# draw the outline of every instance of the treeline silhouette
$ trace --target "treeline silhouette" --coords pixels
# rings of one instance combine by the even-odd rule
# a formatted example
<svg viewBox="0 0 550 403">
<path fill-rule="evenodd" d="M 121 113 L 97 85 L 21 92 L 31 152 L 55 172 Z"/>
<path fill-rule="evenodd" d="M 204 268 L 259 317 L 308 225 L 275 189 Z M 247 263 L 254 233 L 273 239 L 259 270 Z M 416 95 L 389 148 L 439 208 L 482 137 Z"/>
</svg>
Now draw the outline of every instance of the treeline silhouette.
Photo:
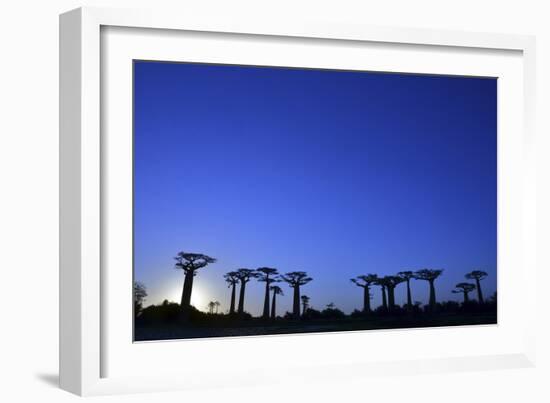
<svg viewBox="0 0 550 403">
<path fill-rule="evenodd" d="M 465 278 L 475 283 L 462 282 L 457 284 L 452 292 L 463 294 L 463 303 L 454 301 L 436 302 L 436 281 L 444 272 L 440 269 L 423 269 L 415 271 L 402 271 L 392 275 L 363 274 L 351 279 L 352 283 L 363 289 L 362 310 L 356 309 L 348 316 L 331 302 L 322 310 L 315 310 L 311 305 L 311 297 L 301 294 L 302 287 L 314 280 L 304 271 L 293 271 L 282 274 L 274 267 L 261 267 L 256 269 L 240 268 L 222 275 L 230 290 L 230 305 L 226 314 L 219 311 L 221 304 L 217 301 L 210 301 L 207 306 L 207 314 L 190 305 L 194 278 L 199 270 L 217 261 L 216 259 L 204 254 L 180 252 L 175 256 L 175 268 L 184 271 L 184 281 L 180 304 L 170 302 L 166 300 L 160 305 L 152 305 L 143 309 L 143 303 L 147 296 L 146 287 L 141 283 L 134 283 L 134 312 L 136 319 L 143 323 L 206 322 L 227 325 L 232 322 L 252 319 L 252 315 L 245 311 L 246 286 L 252 279 L 265 284 L 265 291 L 262 314 L 259 318 L 264 322 L 279 320 L 302 320 L 360 318 L 407 315 L 414 314 L 496 312 L 496 293 L 486 302 L 483 297 L 481 282 L 489 274 L 480 270 L 475 270 L 465 274 Z M 287 312 L 281 316 L 277 316 L 277 299 L 284 296 L 283 289 L 276 283 L 286 283 L 292 290 L 292 312 Z M 429 298 L 427 306 L 413 300 L 411 285 L 413 280 L 428 282 Z M 406 303 L 400 307 L 395 301 L 395 291 L 402 283 L 406 288 Z M 370 302 L 373 297 L 373 287 L 378 287 L 381 294 L 381 305 L 373 309 Z M 477 289 L 477 300 L 470 298 L 469 294 Z"/>
</svg>

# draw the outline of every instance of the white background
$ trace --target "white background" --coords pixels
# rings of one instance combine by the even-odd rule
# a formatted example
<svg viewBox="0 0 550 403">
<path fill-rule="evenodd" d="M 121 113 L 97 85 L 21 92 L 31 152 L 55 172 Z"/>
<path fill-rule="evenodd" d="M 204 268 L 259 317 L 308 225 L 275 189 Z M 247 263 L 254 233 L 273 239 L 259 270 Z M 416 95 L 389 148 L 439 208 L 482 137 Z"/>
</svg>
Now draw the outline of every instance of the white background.
<svg viewBox="0 0 550 403">
<path fill-rule="evenodd" d="M 0 182 L 2 191 L 0 197 L 0 299 L 0 395 L 3 401 L 74 401 L 76 397 L 57 389 L 58 261 L 57 223 L 58 219 L 58 13 L 82 5 L 151 7 L 153 3 L 144 1 L 12 1 L 0 5 L 0 48 L 2 52 L 0 72 Z M 542 285 L 548 284 L 548 273 L 541 269 L 550 268 L 548 232 L 550 197 L 550 174 L 542 172 L 542 159 L 548 159 L 550 129 L 547 115 L 550 111 L 550 11 L 544 8 L 544 1 L 476 1 L 462 0 L 458 2 L 421 0 L 385 1 L 278 1 L 157 1 L 155 7 L 180 5 L 190 12 L 211 13 L 231 18 L 231 14 L 270 14 L 274 20 L 311 15 L 330 21 L 346 21 L 379 25 L 461 29 L 498 32 L 533 34 L 538 36 L 538 120 L 540 173 L 539 182 L 539 258 L 540 278 L 533 280 Z M 540 320 L 538 353 L 540 365 L 535 369 L 452 374 L 367 378 L 329 384 L 302 384 L 298 378 L 294 385 L 236 389 L 93 398 L 97 400 L 122 402 L 163 401 L 170 402 L 247 401 L 278 402 L 293 401 L 404 401 L 411 402 L 518 401 L 541 402 L 550 400 L 547 384 L 550 379 L 549 295 L 539 295 Z"/>
</svg>

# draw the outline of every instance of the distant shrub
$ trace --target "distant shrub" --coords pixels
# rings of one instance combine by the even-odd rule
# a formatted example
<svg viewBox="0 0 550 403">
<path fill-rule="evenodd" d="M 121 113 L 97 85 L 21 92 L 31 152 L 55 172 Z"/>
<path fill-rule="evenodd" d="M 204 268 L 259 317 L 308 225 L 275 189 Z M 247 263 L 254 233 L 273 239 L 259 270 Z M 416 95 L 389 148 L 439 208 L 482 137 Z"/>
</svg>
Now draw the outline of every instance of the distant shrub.
<svg viewBox="0 0 550 403">
<path fill-rule="evenodd" d="M 379 315 L 383 315 L 387 314 L 387 309 L 382 306 L 379 306 L 373 310 L 374 314 Z"/>
<path fill-rule="evenodd" d="M 406 309 L 401 307 L 402 306 L 396 305 L 392 308 L 391 313 L 391 314 L 395 315 L 399 315 L 404 314 L 406 313 Z"/>
<path fill-rule="evenodd" d="M 363 318 L 367 315 L 364 312 L 357 309 L 353 309 L 355 310 L 350 314 L 350 317 L 355 318 Z"/>
<path fill-rule="evenodd" d="M 294 318 L 294 317 L 293 313 L 286 311 L 284 315 L 283 314 L 283 319 L 286 320 L 293 320 Z"/>
<path fill-rule="evenodd" d="M 442 302 L 437 304 L 437 312 L 453 313 L 458 312 L 460 309 L 460 305 L 458 302 L 454 301 L 444 301 Z"/>
<path fill-rule="evenodd" d="M 341 319 L 346 317 L 346 315 L 339 309 L 335 307 L 333 308 L 328 308 L 324 309 L 321 313 L 322 317 L 328 319 Z"/>
<path fill-rule="evenodd" d="M 303 319 L 308 320 L 313 320 L 322 318 L 322 313 L 319 311 L 313 308 L 308 308 L 302 317 Z"/>
<path fill-rule="evenodd" d="M 143 309 L 140 316 L 136 319 L 136 323 L 146 325 L 161 323 L 169 323 L 177 321 L 180 315 L 180 305 L 176 303 L 165 300 L 161 305 L 151 305 Z"/>
</svg>

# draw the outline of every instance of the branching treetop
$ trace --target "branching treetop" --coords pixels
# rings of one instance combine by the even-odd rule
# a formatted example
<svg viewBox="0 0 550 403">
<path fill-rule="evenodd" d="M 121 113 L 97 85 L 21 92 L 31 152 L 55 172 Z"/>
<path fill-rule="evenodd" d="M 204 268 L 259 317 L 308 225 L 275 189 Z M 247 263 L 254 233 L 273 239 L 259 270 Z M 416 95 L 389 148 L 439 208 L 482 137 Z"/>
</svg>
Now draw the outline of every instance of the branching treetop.
<svg viewBox="0 0 550 403">
<path fill-rule="evenodd" d="M 462 293 L 466 292 L 467 293 L 472 291 L 477 288 L 476 287 L 474 284 L 462 282 L 455 285 L 456 289 L 451 291 L 454 293 Z"/>
<path fill-rule="evenodd" d="M 273 291 L 274 294 L 280 295 L 284 295 L 283 292 L 283 291 L 279 286 L 275 285 L 274 286 L 270 286 L 270 290 Z"/>
<path fill-rule="evenodd" d="M 404 281 L 405 281 L 405 279 L 399 276 L 386 276 L 382 277 L 378 277 L 374 282 L 374 284 L 384 287 L 389 288 L 393 288 L 400 283 Z"/>
<path fill-rule="evenodd" d="M 307 295 L 302 295 L 301 298 L 302 302 L 307 304 L 310 300 L 310 296 L 309 298 Z"/>
<path fill-rule="evenodd" d="M 227 273 L 223 276 L 229 287 L 230 287 L 238 283 L 239 281 L 238 274 L 236 271 L 232 271 Z"/>
<path fill-rule="evenodd" d="M 405 281 L 405 278 L 404 278 L 400 276 L 384 276 L 383 279 L 386 285 L 387 286 L 391 288 L 392 288 Z"/>
<path fill-rule="evenodd" d="M 271 276 L 279 275 L 277 269 L 268 267 L 261 267 L 256 270 L 256 271 L 258 275 L 258 281 L 263 282 L 273 283 L 279 281 L 275 278 Z"/>
<path fill-rule="evenodd" d="M 246 283 L 251 280 L 250 279 L 259 277 L 255 270 L 253 270 L 245 268 L 241 268 L 236 271 L 236 276 L 239 280 L 242 283 Z"/>
<path fill-rule="evenodd" d="M 387 284 L 387 280 L 386 277 L 377 277 L 373 283 L 373 284 L 383 287 L 381 288 L 386 288 Z"/>
<path fill-rule="evenodd" d="M 488 273 L 485 272 L 480 270 L 475 270 L 471 272 L 466 274 L 465 277 L 465 278 L 470 279 L 481 280 L 487 277 Z"/>
<path fill-rule="evenodd" d="M 357 277 L 350 280 L 352 282 L 358 286 L 363 288 L 368 287 L 372 284 L 377 282 L 379 277 L 375 274 L 366 274 L 368 275 L 363 275 L 357 276 Z"/>
<path fill-rule="evenodd" d="M 312 278 L 308 276 L 306 272 L 300 271 L 296 271 L 294 272 L 290 272 L 280 276 L 282 280 L 288 283 L 291 287 L 295 287 L 304 285 L 313 280 L 312 279 Z"/>
<path fill-rule="evenodd" d="M 439 277 L 442 274 L 443 270 L 441 269 L 421 269 L 423 270 L 416 271 L 414 274 L 414 278 L 419 280 L 432 281 Z"/>
<path fill-rule="evenodd" d="M 194 273 L 195 271 L 208 265 L 208 264 L 215 263 L 216 259 L 209 256 L 203 254 L 191 253 L 187 253 L 182 251 L 177 254 L 174 258 L 176 260 L 175 269 L 182 269 L 185 273 L 192 272 Z"/>
<path fill-rule="evenodd" d="M 397 275 L 403 278 L 407 281 L 415 277 L 415 273 L 412 271 L 402 271 L 397 274 Z"/>
</svg>

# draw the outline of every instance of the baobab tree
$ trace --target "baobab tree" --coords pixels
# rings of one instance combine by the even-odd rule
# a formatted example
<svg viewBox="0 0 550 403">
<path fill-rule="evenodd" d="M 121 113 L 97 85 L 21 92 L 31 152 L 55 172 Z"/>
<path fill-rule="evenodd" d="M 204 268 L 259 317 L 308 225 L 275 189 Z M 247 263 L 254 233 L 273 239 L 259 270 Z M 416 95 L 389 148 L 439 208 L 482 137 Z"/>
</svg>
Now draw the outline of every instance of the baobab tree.
<svg viewBox="0 0 550 403">
<path fill-rule="evenodd" d="M 474 284 L 462 282 L 457 284 L 456 284 L 455 288 L 457 289 L 451 291 L 454 293 L 462 293 L 464 301 L 463 299 L 464 304 L 468 304 L 469 300 L 468 294 L 476 288 Z"/>
<path fill-rule="evenodd" d="M 258 281 L 266 283 L 265 290 L 265 295 L 264 300 L 263 313 L 262 317 L 265 319 L 269 319 L 269 304 L 270 302 L 269 297 L 269 293 L 270 285 L 274 282 L 279 281 L 275 277 L 278 273 L 277 269 L 273 268 L 265 267 L 261 267 L 256 270 L 258 277 Z"/>
<path fill-rule="evenodd" d="M 232 271 L 225 274 L 224 273 L 224 278 L 225 280 L 228 284 L 228 288 L 231 288 L 231 296 L 229 314 L 232 315 L 235 313 L 235 304 L 236 290 L 236 286 L 239 281 L 238 277 L 237 276 L 238 273 L 236 271 Z"/>
<path fill-rule="evenodd" d="M 428 281 L 430 289 L 429 300 L 429 306 L 432 311 L 435 309 L 436 301 L 436 296 L 434 283 L 437 278 L 442 274 L 443 270 L 433 269 L 421 269 L 423 270 L 416 271 L 413 278 L 420 280 Z"/>
<path fill-rule="evenodd" d="M 190 304 L 194 277 L 199 269 L 206 267 L 208 264 L 215 263 L 216 259 L 203 254 L 179 252 L 175 258 L 176 261 L 175 268 L 183 270 L 185 274 L 183 290 L 182 293 L 181 304 L 180 304 L 182 312 L 186 312 L 190 308 Z"/>
<path fill-rule="evenodd" d="M 412 298 L 410 284 L 410 280 L 414 278 L 414 272 L 412 271 L 402 271 L 398 273 L 398 276 L 402 277 L 406 283 L 407 291 L 407 307 L 410 311 L 411 310 L 413 305 L 412 302 Z"/>
<path fill-rule="evenodd" d="M 301 296 L 302 308 L 302 315 L 306 315 L 305 314 L 309 306 L 309 303 L 310 299 L 308 296 L 304 295 Z"/>
<path fill-rule="evenodd" d="M 388 310 L 387 298 L 386 293 L 386 280 L 383 278 L 377 278 L 374 283 L 375 284 L 381 287 L 382 305 L 383 310 L 386 311 Z"/>
<path fill-rule="evenodd" d="M 300 287 L 312 281 L 312 278 L 308 276 L 306 272 L 300 271 L 295 271 L 284 274 L 286 275 L 281 275 L 281 279 L 289 284 L 290 287 L 293 288 L 293 315 L 295 319 L 300 319 Z"/>
<path fill-rule="evenodd" d="M 388 302 L 388 307 L 391 312 L 395 309 L 395 287 L 399 284 L 405 281 L 405 279 L 399 276 L 386 276 L 382 278 L 385 284 L 387 292 Z"/>
<path fill-rule="evenodd" d="M 486 272 L 479 270 L 475 270 L 465 275 L 465 278 L 471 280 L 475 280 L 476 284 L 475 283 L 477 290 L 478 298 L 478 302 L 483 305 L 484 301 L 483 296 L 480 284 L 480 281 L 484 279 L 488 275 Z"/>
<path fill-rule="evenodd" d="M 371 312 L 370 301 L 371 297 L 370 292 L 370 286 L 378 280 L 377 275 L 373 274 L 366 275 L 361 275 L 349 280 L 359 287 L 363 288 L 363 313 L 367 313 Z"/>
<path fill-rule="evenodd" d="M 282 290 L 279 286 L 275 285 L 269 287 L 273 294 L 272 298 L 271 309 L 271 319 L 275 319 L 276 317 L 276 296 L 279 295 L 284 295 Z"/>
<path fill-rule="evenodd" d="M 241 315 L 244 313 L 244 306 L 245 290 L 246 284 L 253 278 L 255 278 L 259 275 L 253 270 L 245 268 L 241 268 L 237 270 L 236 275 L 240 283 L 240 292 L 238 306 L 238 314 Z"/>
<path fill-rule="evenodd" d="M 218 310 L 221 304 L 219 301 L 214 301 L 215 309 L 215 313 L 218 314 Z"/>
<path fill-rule="evenodd" d="M 209 314 L 213 314 L 214 313 L 215 303 L 214 301 L 210 301 L 208 304 L 208 306 Z"/>
</svg>

